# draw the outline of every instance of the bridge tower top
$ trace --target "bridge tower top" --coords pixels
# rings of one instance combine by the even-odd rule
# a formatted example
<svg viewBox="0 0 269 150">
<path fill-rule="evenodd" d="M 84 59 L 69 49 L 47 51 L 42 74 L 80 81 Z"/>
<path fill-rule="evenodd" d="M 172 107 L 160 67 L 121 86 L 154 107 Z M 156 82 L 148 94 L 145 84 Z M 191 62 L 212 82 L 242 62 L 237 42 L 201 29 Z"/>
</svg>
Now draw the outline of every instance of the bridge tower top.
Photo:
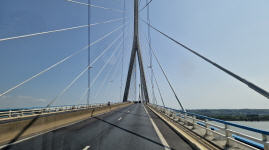
<svg viewBox="0 0 269 150">
<path fill-rule="evenodd" d="M 139 28 L 139 15 L 138 4 L 138 0 L 134 0 L 134 28 L 133 43 L 131 55 L 130 60 L 127 77 L 124 94 L 123 98 L 123 102 L 127 101 L 128 98 L 130 85 L 132 72 L 133 70 L 134 63 L 136 60 L 136 55 L 137 55 L 139 66 L 140 76 L 141 88 L 143 93 L 140 94 L 144 95 L 144 97 L 146 102 L 149 102 L 149 100 L 147 88 L 143 63 L 139 41 L 139 32 L 138 34 Z"/>
</svg>

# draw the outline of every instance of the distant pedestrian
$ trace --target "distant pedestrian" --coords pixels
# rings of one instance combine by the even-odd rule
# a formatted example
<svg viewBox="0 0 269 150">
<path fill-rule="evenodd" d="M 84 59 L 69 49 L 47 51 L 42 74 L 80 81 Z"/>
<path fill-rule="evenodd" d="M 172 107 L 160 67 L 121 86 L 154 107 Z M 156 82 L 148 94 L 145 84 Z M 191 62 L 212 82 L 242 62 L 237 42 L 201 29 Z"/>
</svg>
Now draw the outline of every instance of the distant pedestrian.
<svg viewBox="0 0 269 150">
<path fill-rule="evenodd" d="M 108 105 L 110 112 L 111 110 L 110 101 L 108 101 Z"/>
</svg>

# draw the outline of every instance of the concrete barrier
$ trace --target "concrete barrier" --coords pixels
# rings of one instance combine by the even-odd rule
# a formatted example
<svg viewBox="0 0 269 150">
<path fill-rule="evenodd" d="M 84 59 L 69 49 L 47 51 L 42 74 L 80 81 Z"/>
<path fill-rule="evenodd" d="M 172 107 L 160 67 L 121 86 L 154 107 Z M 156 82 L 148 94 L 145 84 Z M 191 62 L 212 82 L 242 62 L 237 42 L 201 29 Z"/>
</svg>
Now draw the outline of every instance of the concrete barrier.
<svg viewBox="0 0 269 150">
<path fill-rule="evenodd" d="M 213 145 L 202 138 L 191 132 L 185 128 L 180 124 L 177 123 L 172 119 L 173 117 L 170 112 L 165 112 L 169 115 L 167 116 L 159 112 L 158 111 L 158 110 L 150 105 L 147 105 L 150 110 L 154 113 L 169 126 L 177 133 L 189 144 L 195 149 L 202 150 L 220 150 L 220 148 Z"/>
<path fill-rule="evenodd" d="M 108 106 L 105 106 L 73 111 L 65 112 L 61 112 L 53 114 L 36 115 L 34 116 L 19 118 L 5 120 L 0 122 L 0 145 L 8 143 L 22 131 L 24 130 L 23 134 L 20 135 L 20 138 L 24 138 L 30 136 L 40 133 L 48 131 L 76 122 L 86 119 L 90 117 L 105 113 L 116 109 L 130 105 L 131 103 L 127 102 L 125 103 L 121 103 Z M 31 124 L 31 126 L 25 130 L 25 128 L 30 124 Z"/>
</svg>

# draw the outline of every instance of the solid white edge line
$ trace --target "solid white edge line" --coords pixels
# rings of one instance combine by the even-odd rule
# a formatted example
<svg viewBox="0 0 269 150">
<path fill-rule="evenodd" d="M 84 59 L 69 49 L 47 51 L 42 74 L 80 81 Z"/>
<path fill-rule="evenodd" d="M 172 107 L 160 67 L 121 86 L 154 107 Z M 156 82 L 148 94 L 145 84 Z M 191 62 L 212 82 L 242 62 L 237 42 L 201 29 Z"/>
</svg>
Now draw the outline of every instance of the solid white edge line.
<svg viewBox="0 0 269 150">
<path fill-rule="evenodd" d="M 83 148 L 83 150 L 87 150 L 91 147 L 89 146 L 85 146 L 87 147 Z"/>
<path fill-rule="evenodd" d="M 167 142 L 160 131 L 157 126 L 153 120 L 150 116 L 144 105 L 143 103 L 143 106 L 152 124 L 161 142 L 165 147 L 164 146 L 165 150 L 170 150 L 170 148 Z"/>
</svg>

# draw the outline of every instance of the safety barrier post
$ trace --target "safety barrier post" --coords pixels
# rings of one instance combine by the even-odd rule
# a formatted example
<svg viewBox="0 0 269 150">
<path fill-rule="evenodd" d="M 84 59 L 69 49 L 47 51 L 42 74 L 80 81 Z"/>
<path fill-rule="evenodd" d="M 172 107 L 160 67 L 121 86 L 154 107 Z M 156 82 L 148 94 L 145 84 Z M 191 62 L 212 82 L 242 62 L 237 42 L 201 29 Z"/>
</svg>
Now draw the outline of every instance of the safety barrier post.
<svg viewBox="0 0 269 150">
<path fill-rule="evenodd" d="M 12 117 L 12 110 L 9 110 L 9 117 Z"/>
<path fill-rule="evenodd" d="M 228 147 L 229 147 L 230 143 L 229 142 L 229 130 L 228 132 L 229 126 L 226 124 L 224 124 L 224 128 L 225 132 L 226 143 L 225 146 Z"/>
<path fill-rule="evenodd" d="M 194 114 L 192 117 L 193 129 L 195 129 L 196 120 L 196 116 Z"/>
<path fill-rule="evenodd" d="M 267 135 L 263 134 L 262 134 L 262 139 L 264 146 L 264 150 L 269 150 L 268 140 Z"/>
<path fill-rule="evenodd" d="M 172 113 L 172 117 L 174 121 L 176 118 L 176 114 L 173 110 Z"/>
<path fill-rule="evenodd" d="M 205 130 L 206 128 L 205 136 L 209 135 L 208 134 L 209 125 L 208 124 L 208 119 L 205 119 Z"/>
<path fill-rule="evenodd" d="M 187 115 L 184 111 L 184 122 L 183 123 L 187 125 Z"/>
</svg>

